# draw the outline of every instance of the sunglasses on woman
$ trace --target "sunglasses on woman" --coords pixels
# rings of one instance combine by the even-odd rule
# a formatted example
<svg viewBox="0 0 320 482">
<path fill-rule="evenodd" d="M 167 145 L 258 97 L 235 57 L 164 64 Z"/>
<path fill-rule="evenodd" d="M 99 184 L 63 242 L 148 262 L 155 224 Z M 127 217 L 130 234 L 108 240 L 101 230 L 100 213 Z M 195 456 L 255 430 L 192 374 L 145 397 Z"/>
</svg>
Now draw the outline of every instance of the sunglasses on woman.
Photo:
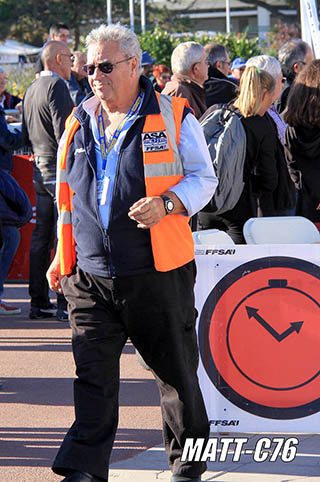
<svg viewBox="0 0 320 482">
<path fill-rule="evenodd" d="M 133 58 L 133 56 L 129 57 L 113 63 L 106 61 L 96 64 L 98 65 L 92 64 L 87 64 L 83 66 L 83 70 L 89 75 L 92 76 L 94 73 L 96 68 L 97 68 L 102 72 L 106 74 L 110 74 L 113 70 L 115 65 L 129 60 Z"/>
</svg>

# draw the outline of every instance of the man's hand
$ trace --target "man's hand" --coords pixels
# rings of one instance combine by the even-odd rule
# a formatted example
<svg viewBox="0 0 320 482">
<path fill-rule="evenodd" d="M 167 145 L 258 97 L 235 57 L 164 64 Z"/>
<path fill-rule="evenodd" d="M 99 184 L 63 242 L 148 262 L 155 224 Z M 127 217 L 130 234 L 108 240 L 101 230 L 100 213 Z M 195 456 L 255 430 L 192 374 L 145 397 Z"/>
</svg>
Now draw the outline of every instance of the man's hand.
<svg viewBox="0 0 320 482">
<path fill-rule="evenodd" d="M 9 123 L 18 123 L 19 121 L 19 119 L 11 115 L 6 115 L 5 118 L 6 122 Z"/>
<path fill-rule="evenodd" d="M 130 208 L 128 215 L 130 218 L 138 223 L 137 228 L 148 229 L 157 224 L 166 214 L 163 199 L 159 196 L 155 197 L 148 197 L 142 198 L 132 205 Z"/>
<path fill-rule="evenodd" d="M 320 210 L 320 202 L 316 208 L 316 210 Z"/>
<path fill-rule="evenodd" d="M 60 258 L 58 248 L 57 246 L 57 250 L 56 255 L 51 264 L 46 274 L 46 275 L 50 289 L 60 294 L 62 294 L 62 289 L 60 283 L 61 278 L 60 262 Z"/>
</svg>

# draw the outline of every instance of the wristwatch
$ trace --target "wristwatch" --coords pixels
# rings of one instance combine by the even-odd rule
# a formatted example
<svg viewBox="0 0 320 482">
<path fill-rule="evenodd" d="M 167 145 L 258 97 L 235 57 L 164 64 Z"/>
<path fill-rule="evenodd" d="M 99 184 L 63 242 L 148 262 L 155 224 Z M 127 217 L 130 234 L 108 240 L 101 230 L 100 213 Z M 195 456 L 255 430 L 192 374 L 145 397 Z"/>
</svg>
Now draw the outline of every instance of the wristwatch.
<svg viewBox="0 0 320 482">
<path fill-rule="evenodd" d="M 164 206 L 166 213 L 167 214 L 171 214 L 173 212 L 174 208 L 174 202 L 167 196 L 163 195 L 159 196 L 162 198 L 164 202 Z"/>
</svg>

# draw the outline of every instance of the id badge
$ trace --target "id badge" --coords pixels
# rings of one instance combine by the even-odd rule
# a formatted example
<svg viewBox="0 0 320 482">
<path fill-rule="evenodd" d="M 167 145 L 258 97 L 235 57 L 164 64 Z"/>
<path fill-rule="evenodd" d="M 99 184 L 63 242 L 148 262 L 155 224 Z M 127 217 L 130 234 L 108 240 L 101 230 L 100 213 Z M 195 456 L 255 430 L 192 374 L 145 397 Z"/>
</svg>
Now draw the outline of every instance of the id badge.
<svg viewBox="0 0 320 482">
<path fill-rule="evenodd" d="M 105 176 L 103 178 L 98 180 L 97 187 L 98 204 L 101 205 L 105 205 L 107 198 L 108 189 L 109 183 L 109 178 Z"/>
</svg>

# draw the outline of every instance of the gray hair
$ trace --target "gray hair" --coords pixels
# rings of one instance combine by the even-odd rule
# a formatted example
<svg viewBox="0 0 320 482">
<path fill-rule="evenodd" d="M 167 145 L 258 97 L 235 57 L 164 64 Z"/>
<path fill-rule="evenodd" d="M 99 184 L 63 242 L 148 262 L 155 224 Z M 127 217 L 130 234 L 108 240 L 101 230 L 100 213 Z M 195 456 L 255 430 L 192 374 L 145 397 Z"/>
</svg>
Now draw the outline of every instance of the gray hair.
<svg viewBox="0 0 320 482">
<path fill-rule="evenodd" d="M 256 56 L 252 57 L 247 61 L 246 66 L 247 67 L 255 66 L 261 68 L 259 69 L 264 70 L 270 74 L 274 79 L 276 81 L 279 74 L 282 74 L 281 65 L 280 63 L 275 57 L 267 55 L 258 55 L 260 56 Z"/>
<path fill-rule="evenodd" d="M 110 25 L 106 26 L 105 24 L 100 25 L 99 27 L 94 29 L 87 35 L 86 40 L 86 45 L 87 49 L 93 44 L 109 42 L 118 42 L 119 48 L 123 53 L 129 57 L 137 57 L 139 69 L 141 62 L 141 57 L 142 53 L 138 39 L 135 33 L 131 30 L 117 23 L 117 24 Z"/>
<path fill-rule="evenodd" d="M 191 41 L 181 43 L 173 50 L 171 58 L 171 67 L 174 74 L 187 75 L 191 69 L 194 64 L 202 61 L 203 55 L 205 51 L 203 46 L 200 43 Z"/>
<path fill-rule="evenodd" d="M 210 43 L 205 46 L 205 50 L 207 54 L 207 59 L 210 65 L 211 66 L 215 66 L 216 62 L 219 61 L 226 61 L 226 60 L 228 56 L 228 51 L 226 47 L 220 44 L 216 43 Z"/>
<path fill-rule="evenodd" d="M 309 49 L 310 49 L 309 45 L 301 39 L 292 39 L 283 44 L 280 48 L 278 54 L 278 58 L 281 65 L 285 66 L 289 69 L 292 69 L 293 65 L 298 62 L 304 62 Z"/>
</svg>

